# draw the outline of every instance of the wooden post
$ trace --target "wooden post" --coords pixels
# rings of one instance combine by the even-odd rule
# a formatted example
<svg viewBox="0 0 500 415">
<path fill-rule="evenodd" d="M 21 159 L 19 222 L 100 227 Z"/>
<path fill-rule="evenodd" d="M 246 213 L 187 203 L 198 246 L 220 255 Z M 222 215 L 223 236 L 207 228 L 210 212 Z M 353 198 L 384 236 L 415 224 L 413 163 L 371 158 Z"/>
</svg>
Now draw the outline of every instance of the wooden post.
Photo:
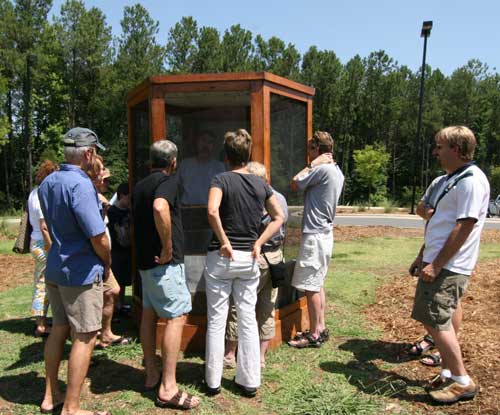
<svg viewBox="0 0 500 415">
<path fill-rule="evenodd" d="M 271 158 L 270 155 L 270 93 L 267 87 L 266 88 L 262 81 L 253 81 L 251 84 L 250 98 L 251 110 L 251 133 L 253 141 L 251 160 L 260 162 L 264 164 L 269 175 L 270 173 Z"/>
<path fill-rule="evenodd" d="M 150 116 L 150 136 L 151 142 L 162 140 L 166 139 L 166 121 L 165 100 L 163 96 L 156 96 L 154 87 L 149 101 L 150 107 L 149 118 Z"/>
</svg>

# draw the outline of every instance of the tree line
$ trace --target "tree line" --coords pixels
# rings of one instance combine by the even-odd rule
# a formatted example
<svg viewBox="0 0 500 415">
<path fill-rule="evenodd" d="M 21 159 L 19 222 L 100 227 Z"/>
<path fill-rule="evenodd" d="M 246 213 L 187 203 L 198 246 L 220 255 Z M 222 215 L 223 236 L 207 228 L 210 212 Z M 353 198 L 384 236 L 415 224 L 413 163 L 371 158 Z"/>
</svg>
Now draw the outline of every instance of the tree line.
<svg viewBox="0 0 500 415">
<path fill-rule="evenodd" d="M 96 131 L 108 148 L 105 157 L 114 174 L 112 184 L 116 184 L 127 177 L 127 126 L 125 97 L 128 91 L 149 76 L 165 73 L 206 73 L 252 71 L 267 71 L 315 87 L 313 129 L 331 131 L 336 141 L 336 158 L 346 176 L 343 203 L 352 203 L 370 198 L 374 202 L 388 198 L 408 204 L 415 162 L 419 193 L 439 171 L 431 156 L 434 133 L 445 125 L 464 124 L 473 129 L 479 142 L 475 159 L 495 183 L 495 194 L 499 192 L 500 160 L 500 75 L 478 60 L 471 60 L 448 76 L 430 66 L 425 67 L 426 76 L 422 136 L 417 140 L 416 134 L 420 70 L 401 65 L 382 50 L 372 52 L 366 58 L 356 55 L 343 64 L 332 50 L 321 50 L 312 45 L 302 56 L 294 45 L 276 37 L 266 39 L 236 24 L 221 32 L 214 27 L 200 26 L 193 17 L 184 17 L 171 28 L 164 45 L 157 39 L 160 23 L 140 4 L 124 7 L 120 35 L 114 36 L 103 12 L 95 7 L 87 8 L 81 0 L 67 0 L 50 20 L 51 0 L 0 0 L 0 210 L 20 208 L 32 184 L 37 164 L 44 158 L 61 159 L 61 137 L 68 128 L 78 125 L 86 126 Z M 374 159 L 378 169 L 370 169 Z"/>
</svg>

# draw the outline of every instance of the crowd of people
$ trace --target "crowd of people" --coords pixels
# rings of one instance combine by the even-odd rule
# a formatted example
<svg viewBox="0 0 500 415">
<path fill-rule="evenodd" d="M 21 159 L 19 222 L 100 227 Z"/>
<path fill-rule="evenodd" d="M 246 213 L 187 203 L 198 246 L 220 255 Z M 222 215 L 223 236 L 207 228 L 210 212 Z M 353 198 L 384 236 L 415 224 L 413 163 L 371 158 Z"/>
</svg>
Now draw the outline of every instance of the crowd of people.
<svg viewBox="0 0 500 415">
<path fill-rule="evenodd" d="M 223 367 L 236 368 L 234 383 L 244 397 L 254 397 L 260 386 L 267 347 L 275 334 L 274 313 L 277 291 L 271 283 L 271 267 L 282 262 L 288 208 L 285 197 L 270 186 L 266 169 L 261 163 L 251 162 L 252 138 L 244 129 L 225 133 L 223 141 L 224 164 L 211 159 L 216 136 L 209 132 L 201 133 L 196 146 L 197 156 L 178 163 L 177 145 L 167 140 L 155 141 L 150 148 L 150 174 L 136 184 L 131 195 L 127 184 L 120 185 L 111 203 L 103 196 L 110 173 L 96 149 L 105 150 L 95 133 L 89 129 L 77 127 L 67 132 L 63 139 L 65 162 L 58 166 L 49 161 L 42 163 L 36 178 L 38 186 L 31 192 L 28 204 L 33 229 L 31 251 L 35 259 L 34 288 L 32 313 L 36 318 L 35 336 L 48 336 L 45 346 L 46 388 L 40 411 L 48 414 L 61 407 L 62 415 L 105 415 L 111 412 L 89 412 L 80 408 L 80 393 L 94 347 L 129 344 L 130 338 L 113 334 L 111 323 L 115 306 L 124 307 L 123 286 L 130 284 L 130 246 L 134 246 L 137 266 L 142 282 L 142 310 L 140 335 L 145 371 L 144 389 L 157 391 L 155 403 L 158 407 L 190 410 L 200 405 L 200 398 L 180 389 L 176 380 L 176 368 L 186 316 L 192 307 L 184 265 L 184 236 L 181 211 L 183 204 L 207 205 L 208 222 L 214 235 L 208 247 L 204 270 L 207 304 L 207 325 L 205 359 L 205 393 L 209 396 L 220 394 Z M 480 235 L 486 215 L 490 186 L 483 173 L 472 161 L 476 144 L 475 138 L 469 128 L 458 126 L 442 129 L 436 136 L 435 155 L 446 173 L 431 184 L 416 211 L 427 221 L 424 244 L 409 271 L 419 277 L 412 317 L 423 324 L 429 334 L 408 352 L 419 356 L 435 344 L 440 352 L 441 373 L 427 384 L 429 395 L 438 402 L 449 403 L 476 396 L 477 387 L 465 370 L 456 334 L 461 320 L 460 301 L 477 260 Z M 301 240 L 291 284 L 306 295 L 311 328 L 297 334 L 287 344 L 294 348 L 320 348 L 330 337 L 325 322 L 326 296 L 324 285 L 333 248 L 333 220 L 345 179 L 334 158 L 334 141 L 329 133 L 318 131 L 308 141 L 309 164 L 292 178 L 291 189 L 304 191 L 304 209 Z M 57 375 L 67 337 L 72 339 L 66 393 L 60 390 Z M 157 320 L 164 318 L 165 326 L 161 339 L 161 368 L 157 367 L 156 350 Z M 48 303 L 52 308 L 52 328 L 46 322 Z M 129 222 L 133 221 L 133 245 Z"/>
</svg>

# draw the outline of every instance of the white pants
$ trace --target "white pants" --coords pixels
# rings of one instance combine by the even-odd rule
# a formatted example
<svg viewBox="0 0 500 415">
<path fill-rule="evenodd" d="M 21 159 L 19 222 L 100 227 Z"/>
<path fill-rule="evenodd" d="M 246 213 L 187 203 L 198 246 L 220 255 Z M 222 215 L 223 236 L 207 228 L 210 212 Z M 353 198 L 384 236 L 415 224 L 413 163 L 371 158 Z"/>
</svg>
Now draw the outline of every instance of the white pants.
<svg viewBox="0 0 500 415">
<path fill-rule="evenodd" d="M 209 252 L 207 256 L 204 275 L 206 284 L 207 306 L 207 326 L 205 364 L 205 377 L 208 388 L 216 388 L 220 386 L 223 370 L 223 362 L 226 324 L 229 306 L 230 295 L 232 294 L 238 317 L 238 353 L 236 373 L 236 382 L 246 387 L 260 387 L 260 343 L 255 311 L 260 273 L 257 260 L 251 257 L 251 252 L 239 251 L 233 252 L 234 261 L 220 256 L 218 251 Z"/>
</svg>

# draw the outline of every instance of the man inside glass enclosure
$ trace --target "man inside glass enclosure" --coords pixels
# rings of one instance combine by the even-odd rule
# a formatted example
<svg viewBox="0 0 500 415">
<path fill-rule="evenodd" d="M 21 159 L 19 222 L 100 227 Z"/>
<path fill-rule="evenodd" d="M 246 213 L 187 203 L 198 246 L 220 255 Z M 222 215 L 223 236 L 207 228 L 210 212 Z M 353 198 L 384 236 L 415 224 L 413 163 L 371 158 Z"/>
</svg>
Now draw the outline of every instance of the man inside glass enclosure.
<svg viewBox="0 0 500 415">
<path fill-rule="evenodd" d="M 181 205 L 207 205 L 208 199 L 208 193 L 211 181 L 215 175 L 226 170 L 223 163 L 213 158 L 213 154 L 215 149 L 215 137 L 213 133 L 209 131 L 203 131 L 198 136 L 196 142 L 196 156 L 184 159 L 180 164 L 178 175 L 179 177 L 179 183 L 181 190 Z"/>
<path fill-rule="evenodd" d="M 310 330 L 299 334 L 287 344 L 293 347 L 298 348 L 314 347 L 319 348 L 329 336 L 325 323 L 325 297 L 324 283 L 333 249 L 333 223 L 337 205 L 342 189 L 345 177 L 333 158 L 333 149 L 334 141 L 328 132 L 316 131 L 308 143 L 309 165 L 295 175 L 292 181 L 292 190 L 300 190 L 305 191 L 304 209 L 302 224 L 302 232 L 299 251 L 292 281 L 292 285 L 306 294 L 310 324 Z"/>
</svg>

